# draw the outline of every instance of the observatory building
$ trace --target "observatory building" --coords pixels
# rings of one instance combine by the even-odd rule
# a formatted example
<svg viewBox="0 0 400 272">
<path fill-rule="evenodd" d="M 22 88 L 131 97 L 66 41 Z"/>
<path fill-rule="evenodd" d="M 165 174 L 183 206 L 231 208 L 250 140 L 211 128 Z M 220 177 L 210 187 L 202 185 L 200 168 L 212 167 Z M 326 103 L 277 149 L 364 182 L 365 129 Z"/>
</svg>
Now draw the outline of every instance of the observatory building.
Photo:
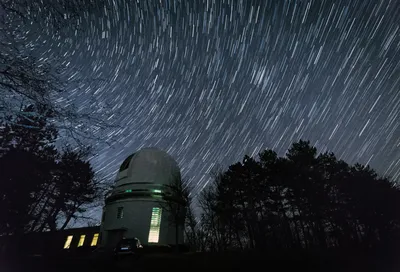
<svg viewBox="0 0 400 272">
<path fill-rule="evenodd" d="M 138 238 L 142 244 L 147 245 L 156 244 L 163 245 L 176 244 L 175 236 L 178 235 L 178 242 L 183 245 L 183 226 L 179 226 L 178 233 L 170 217 L 162 202 L 164 194 L 168 186 L 180 180 L 181 176 L 179 168 L 176 161 L 169 155 L 165 152 L 156 148 L 144 148 L 132 154 L 125 159 L 122 164 L 117 175 L 114 188 L 106 198 L 102 216 L 102 221 L 100 229 L 100 240 L 101 246 L 108 247 L 113 247 L 123 238 Z"/>
</svg>

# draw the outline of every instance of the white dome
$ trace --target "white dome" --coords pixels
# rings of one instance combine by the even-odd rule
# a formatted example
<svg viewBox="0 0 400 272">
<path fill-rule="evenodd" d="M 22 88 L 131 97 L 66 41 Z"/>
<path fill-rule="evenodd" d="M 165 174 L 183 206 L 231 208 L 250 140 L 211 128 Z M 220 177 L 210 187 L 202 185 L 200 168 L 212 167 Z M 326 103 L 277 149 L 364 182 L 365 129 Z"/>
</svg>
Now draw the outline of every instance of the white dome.
<svg viewBox="0 0 400 272">
<path fill-rule="evenodd" d="M 119 186 L 129 183 L 129 184 L 136 183 L 147 184 L 149 183 L 167 185 L 173 183 L 176 179 L 180 179 L 180 170 L 176 161 L 167 153 L 157 148 L 144 148 L 129 156 L 121 165 L 116 181 L 116 185 Z"/>
</svg>

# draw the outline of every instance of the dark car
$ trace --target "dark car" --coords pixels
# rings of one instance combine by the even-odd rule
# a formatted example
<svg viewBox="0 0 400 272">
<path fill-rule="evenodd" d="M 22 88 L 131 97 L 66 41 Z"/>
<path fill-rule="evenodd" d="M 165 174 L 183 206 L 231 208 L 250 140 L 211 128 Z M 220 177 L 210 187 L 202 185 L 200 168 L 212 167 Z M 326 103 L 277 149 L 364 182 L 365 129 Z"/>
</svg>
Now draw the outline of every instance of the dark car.
<svg viewBox="0 0 400 272">
<path fill-rule="evenodd" d="M 140 255 L 140 250 L 143 248 L 138 238 L 125 238 L 119 241 L 114 251 L 114 253 L 117 260 L 123 256 L 133 256 L 137 259 Z"/>
</svg>

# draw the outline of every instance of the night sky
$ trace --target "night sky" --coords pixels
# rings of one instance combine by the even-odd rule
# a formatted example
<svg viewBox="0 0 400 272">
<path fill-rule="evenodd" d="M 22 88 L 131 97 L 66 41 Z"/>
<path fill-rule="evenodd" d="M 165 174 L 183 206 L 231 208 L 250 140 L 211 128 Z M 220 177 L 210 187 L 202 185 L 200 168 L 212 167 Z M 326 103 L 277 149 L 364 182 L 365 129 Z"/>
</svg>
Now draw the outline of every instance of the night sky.
<svg viewBox="0 0 400 272">
<path fill-rule="evenodd" d="M 95 88 L 70 91 L 70 98 L 83 108 L 108 105 L 113 113 L 106 116 L 116 127 L 108 130 L 106 138 L 112 145 L 95 141 L 97 155 L 90 160 L 97 171 L 110 180 L 115 178 L 117 168 L 128 155 L 145 146 L 156 146 L 169 152 L 180 164 L 184 176 L 199 192 L 210 180 L 209 170 L 218 165 L 226 166 L 242 159 L 245 154 L 254 156 L 263 149 L 270 148 L 283 155 L 294 141 L 301 139 L 308 140 L 322 152 L 329 150 L 347 162 L 369 164 L 380 173 L 400 180 L 400 4 L 399 0 L 305 1 L 255 1 L 220 1 L 114 0 L 99 4 L 98 9 L 84 10 L 77 21 L 78 27 L 66 25 L 61 33 L 48 35 L 44 32 L 35 38 L 35 42 L 41 45 L 43 56 L 60 55 L 71 70 L 72 76 L 79 79 L 101 78 L 105 80 Z"/>
</svg>

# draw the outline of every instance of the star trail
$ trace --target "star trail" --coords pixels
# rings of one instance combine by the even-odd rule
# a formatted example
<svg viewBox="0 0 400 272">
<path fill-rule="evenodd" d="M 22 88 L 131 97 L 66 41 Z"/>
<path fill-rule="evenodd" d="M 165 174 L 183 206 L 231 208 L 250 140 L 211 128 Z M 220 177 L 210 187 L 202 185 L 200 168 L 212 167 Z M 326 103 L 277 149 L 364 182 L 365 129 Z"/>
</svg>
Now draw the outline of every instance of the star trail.
<svg viewBox="0 0 400 272">
<path fill-rule="evenodd" d="M 210 170 L 219 165 L 224 167 L 242 159 L 245 154 L 256 156 L 262 149 L 271 148 L 282 156 L 292 143 L 300 139 L 309 140 L 320 152 L 331 151 L 347 162 L 369 164 L 381 174 L 400 180 L 400 5 L 397 0 L 309 1 L 245 1 L 235 0 L 203 1 L 136 1 L 99 1 L 96 9 L 83 10 L 74 23 L 80 27 L 68 27 L 56 34 L 46 30 L 32 41 L 40 45 L 43 56 L 61 55 L 65 64 L 74 71 L 69 77 L 81 79 L 101 78 L 105 81 L 95 88 L 88 88 L 83 92 L 73 89 L 68 94 L 80 108 L 90 107 L 92 103 L 111 106 L 111 114 L 104 117 L 117 126 L 107 132 L 108 145 L 100 141 L 92 141 L 97 152 L 91 161 L 96 170 L 112 181 L 119 166 L 128 155 L 145 146 L 156 146 L 169 152 L 178 161 L 185 179 L 194 187 L 194 193 L 199 192 L 210 180 Z"/>
</svg>

